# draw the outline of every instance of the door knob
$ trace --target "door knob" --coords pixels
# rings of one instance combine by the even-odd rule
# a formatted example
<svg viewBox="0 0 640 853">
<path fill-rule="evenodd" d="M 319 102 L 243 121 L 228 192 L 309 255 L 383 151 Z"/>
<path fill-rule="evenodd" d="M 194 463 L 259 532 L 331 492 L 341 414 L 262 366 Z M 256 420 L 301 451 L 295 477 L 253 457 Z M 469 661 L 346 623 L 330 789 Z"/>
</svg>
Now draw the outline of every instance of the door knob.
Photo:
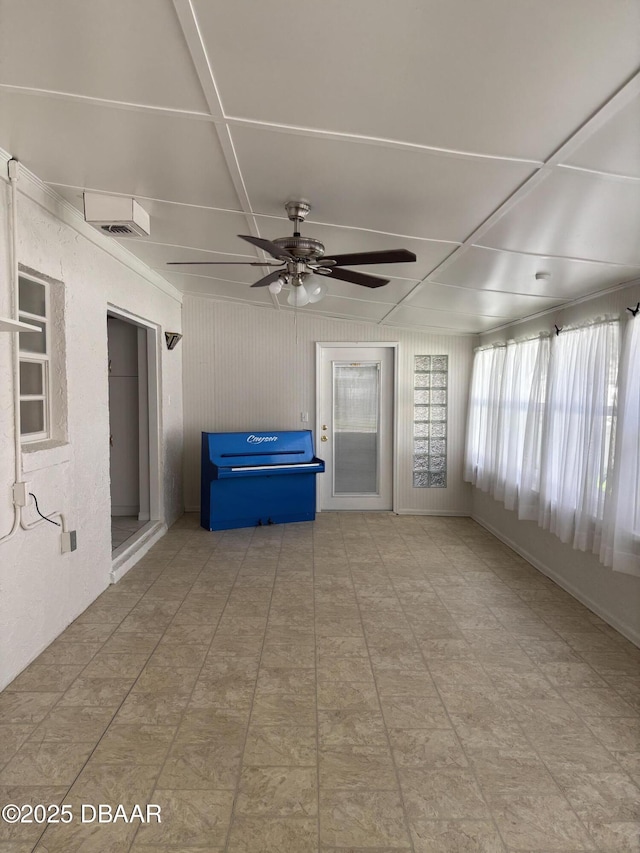
<svg viewBox="0 0 640 853">
<path fill-rule="evenodd" d="M 323 435 L 322 434 L 321 439 L 322 442 L 326 442 L 328 439 L 329 438 L 325 435 Z"/>
</svg>

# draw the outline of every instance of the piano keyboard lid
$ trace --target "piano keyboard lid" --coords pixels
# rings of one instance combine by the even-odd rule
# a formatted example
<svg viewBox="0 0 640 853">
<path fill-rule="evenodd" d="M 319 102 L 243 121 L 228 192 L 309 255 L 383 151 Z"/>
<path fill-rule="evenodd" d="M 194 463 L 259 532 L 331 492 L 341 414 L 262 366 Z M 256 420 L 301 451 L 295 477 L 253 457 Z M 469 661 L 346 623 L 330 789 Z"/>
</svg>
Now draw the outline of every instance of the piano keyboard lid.
<svg viewBox="0 0 640 853">
<path fill-rule="evenodd" d="M 311 430 L 296 431 L 251 432 L 233 433 L 203 433 L 203 440 L 208 446 L 209 461 L 220 468 L 225 467 L 236 469 L 250 467 L 257 470 L 267 466 L 284 466 L 291 467 L 301 464 L 308 465 L 314 463 L 313 439 Z"/>
</svg>

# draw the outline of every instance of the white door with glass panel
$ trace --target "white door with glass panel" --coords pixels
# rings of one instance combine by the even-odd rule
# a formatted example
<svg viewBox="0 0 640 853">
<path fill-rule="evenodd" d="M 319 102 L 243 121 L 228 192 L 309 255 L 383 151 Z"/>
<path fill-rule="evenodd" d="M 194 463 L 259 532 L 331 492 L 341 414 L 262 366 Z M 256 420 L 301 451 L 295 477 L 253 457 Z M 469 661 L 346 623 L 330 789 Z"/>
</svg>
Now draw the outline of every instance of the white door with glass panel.
<svg viewBox="0 0 640 853">
<path fill-rule="evenodd" d="M 393 347 L 346 347 L 320 346 L 317 372 L 318 390 L 318 427 L 316 437 L 316 454 L 325 461 L 325 473 L 319 476 L 319 510 L 392 510 L 393 503 Z"/>
</svg>

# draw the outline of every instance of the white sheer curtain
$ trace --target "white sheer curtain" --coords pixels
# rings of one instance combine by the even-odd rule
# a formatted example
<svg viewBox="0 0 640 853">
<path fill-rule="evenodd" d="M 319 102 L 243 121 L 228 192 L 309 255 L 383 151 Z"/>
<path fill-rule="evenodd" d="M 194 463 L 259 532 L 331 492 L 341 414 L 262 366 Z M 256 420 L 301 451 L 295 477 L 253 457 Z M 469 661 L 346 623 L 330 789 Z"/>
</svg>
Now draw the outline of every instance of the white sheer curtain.
<svg viewBox="0 0 640 853">
<path fill-rule="evenodd" d="M 548 338 L 539 338 L 518 342 L 511 341 L 507 343 L 499 395 L 495 471 L 492 493 L 495 498 L 504 502 L 506 508 L 512 510 L 516 508 L 522 488 L 527 430 L 529 424 L 527 463 L 527 477 L 531 480 L 533 475 L 539 471 L 540 436 L 538 425 L 541 414 L 540 404 L 544 399 L 544 389 L 546 381 L 546 365 L 548 358 Z"/>
<path fill-rule="evenodd" d="M 548 336 L 538 338 L 538 345 L 531 380 L 523 446 L 518 501 L 518 519 L 538 520 L 539 506 L 541 465 L 541 445 L 546 406 L 548 373 L 550 354 L 550 342 Z"/>
<path fill-rule="evenodd" d="M 617 417 L 615 445 L 615 465 L 605 500 L 604 518 L 600 558 L 605 565 L 610 566 L 615 570 L 640 576 L 640 315 L 630 319 L 626 330 L 619 376 Z"/>
<path fill-rule="evenodd" d="M 582 550 L 592 549 L 601 529 L 608 468 L 618 356 L 618 321 L 607 321 L 573 329 L 566 329 L 553 340 L 549 370 L 548 399 L 544 421 L 541 460 L 539 524 L 557 535 L 562 541 Z"/>
<path fill-rule="evenodd" d="M 505 346 L 476 350 L 472 374 L 465 453 L 464 479 L 472 483 L 484 491 L 490 491 L 494 478 L 497 450 L 498 405 L 502 375 L 505 358 Z"/>
</svg>

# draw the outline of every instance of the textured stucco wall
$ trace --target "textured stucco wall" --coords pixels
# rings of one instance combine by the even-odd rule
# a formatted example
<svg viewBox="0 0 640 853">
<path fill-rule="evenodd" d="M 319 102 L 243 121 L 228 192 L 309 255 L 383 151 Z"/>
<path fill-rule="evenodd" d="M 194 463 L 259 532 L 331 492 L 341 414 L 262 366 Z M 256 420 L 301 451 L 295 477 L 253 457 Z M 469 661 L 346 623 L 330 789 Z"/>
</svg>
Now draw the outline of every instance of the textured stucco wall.
<svg viewBox="0 0 640 853">
<path fill-rule="evenodd" d="M 178 296 L 165 293 L 133 268 L 105 251 L 83 233 L 84 223 L 74 224 L 73 216 L 63 204 L 56 212 L 56 200 L 27 181 L 28 196 L 19 192 L 19 260 L 24 266 L 64 283 L 64 318 L 55 321 L 59 328 L 64 324 L 66 371 L 67 445 L 41 454 L 22 454 L 29 471 L 23 477 L 30 482 L 43 512 L 63 511 L 78 534 L 78 551 L 61 555 L 59 529 L 47 524 L 31 532 L 22 531 L 0 546 L 0 688 L 9 682 L 108 586 L 111 567 L 107 345 L 107 309 L 113 305 L 159 326 L 159 359 L 162 519 L 169 525 L 182 513 L 182 380 L 181 347 L 169 353 L 164 345 L 164 329 L 181 330 L 181 304 Z M 11 490 L 13 479 L 13 416 L 10 335 L 0 334 L 0 537 L 10 530 L 13 517 Z M 0 315 L 10 315 L 9 191 L 4 181 L 0 186 Z"/>
</svg>

